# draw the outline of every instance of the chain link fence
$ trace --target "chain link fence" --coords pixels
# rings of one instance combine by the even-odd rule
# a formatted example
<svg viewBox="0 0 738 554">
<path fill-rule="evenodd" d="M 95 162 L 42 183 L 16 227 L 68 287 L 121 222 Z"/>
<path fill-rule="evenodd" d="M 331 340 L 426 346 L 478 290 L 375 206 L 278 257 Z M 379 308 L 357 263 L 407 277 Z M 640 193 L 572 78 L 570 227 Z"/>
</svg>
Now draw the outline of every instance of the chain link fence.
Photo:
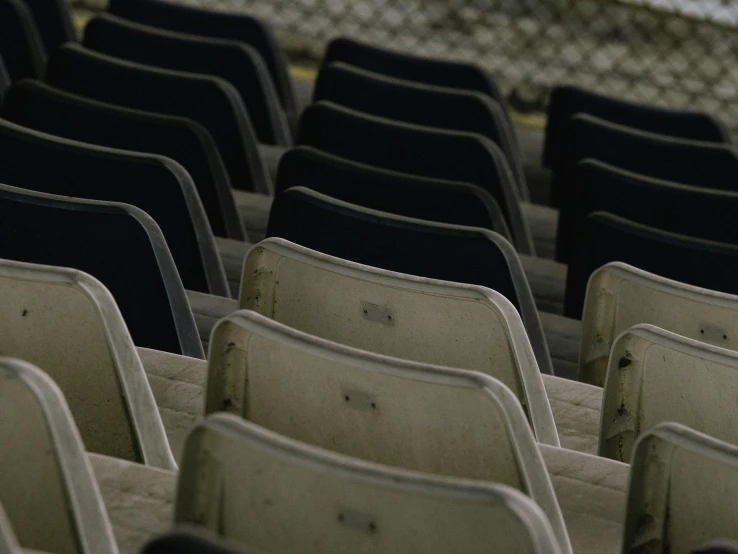
<svg viewBox="0 0 738 554">
<path fill-rule="evenodd" d="M 175 0 L 183 3 L 221 10 L 253 13 L 271 22 L 292 63 L 317 64 L 329 39 L 345 34 L 369 42 L 414 53 L 475 62 L 492 70 L 515 112 L 543 112 L 551 86 L 564 83 L 575 84 L 618 97 L 670 107 L 697 109 L 719 116 L 733 131 L 738 133 L 738 0 L 322 0 Z"/>
</svg>

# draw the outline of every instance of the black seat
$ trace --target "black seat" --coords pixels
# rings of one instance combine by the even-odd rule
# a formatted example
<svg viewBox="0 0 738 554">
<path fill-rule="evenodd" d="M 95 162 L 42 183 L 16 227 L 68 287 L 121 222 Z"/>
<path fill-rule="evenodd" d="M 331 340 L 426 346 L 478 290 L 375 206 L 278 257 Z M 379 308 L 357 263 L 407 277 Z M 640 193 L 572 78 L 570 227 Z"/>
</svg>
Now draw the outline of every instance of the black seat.
<svg viewBox="0 0 738 554">
<path fill-rule="evenodd" d="M 202 75 L 172 71 L 134 63 L 98 53 L 76 44 L 65 44 L 56 50 L 49 60 L 46 78 L 49 84 L 80 95 L 132 108 L 190 118 L 204 126 L 213 136 L 226 166 L 232 186 L 236 188 L 267 193 L 269 189 L 268 178 L 257 148 L 257 143 L 242 100 L 233 86 L 218 78 Z"/>
<path fill-rule="evenodd" d="M 460 224 L 491 229 L 511 241 L 510 234 L 498 204 L 488 192 L 475 185 L 465 183 L 430 179 L 369 166 L 334 156 L 310 147 L 300 146 L 287 151 L 281 158 L 275 187 L 277 194 L 291 187 L 303 186 L 331 197 L 362 206 L 395 214 L 445 223 Z"/>
<path fill-rule="evenodd" d="M 11 85 L 11 81 L 3 60 L 2 56 L 0 54 L 0 105 L 2 105 L 4 101 L 5 95 L 8 89 Z"/>
<path fill-rule="evenodd" d="M 245 103 L 249 117 L 260 142 L 272 145 L 291 146 L 291 136 L 288 124 L 270 75 L 261 57 L 255 49 L 241 42 L 214 39 L 168 31 L 136 23 L 108 14 L 102 14 L 91 20 L 85 27 L 83 45 L 101 53 L 139 63 L 175 70 L 212 75 L 221 78 L 230 83 L 237 89 Z"/>
<path fill-rule="evenodd" d="M 249 551 L 224 540 L 210 533 L 205 533 L 198 528 L 184 529 L 180 528 L 150 540 L 142 549 L 140 554 L 248 554 Z"/>
<path fill-rule="evenodd" d="M 18 261 L 75 268 L 86 272 L 101 281 L 113 295 L 136 345 L 203 359 L 204 355 L 188 300 L 163 236 L 155 222 L 141 210 L 125 204 L 83 200 L 46 194 L 0 185 L 0 257 Z"/>
<path fill-rule="evenodd" d="M 79 141 L 128 150 L 146 152 L 168 157 L 180 163 L 193 179 L 213 232 L 217 236 L 245 241 L 245 234 L 234 202 L 229 180 L 219 152 L 211 135 L 200 125 L 188 119 L 129 109 L 84 98 L 52 87 L 39 81 L 23 80 L 11 86 L 0 114 L 5 119 L 36 130 Z"/>
<path fill-rule="evenodd" d="M 568 269 L 564 311 L 567 317 L 581 318 L 586 288 L 589 277 L 598 268 L 610 262 L 620 261 L 652 273 L 688 284 L 732 294 L 738 294 L 738 245 L 693 238 L 643 225 L 605 212 L 595 212 L 588 215 L 580 228 L 581 238 L 572 254 Z"/>
<path fill-rule="evenodd" d="M 0 119 L 0 149 L 2 156 L 0 167 L 0 182 L 30 190 L 102 201 L 123 202 L 140 208 L 155 220 L 163 232 L 185 287 L 191 290 L 229 297 L 229 291 L 222 265 L 205 215 L 191 179 L 184 169 L 174 161 L 160 156 L 111 149 L 74 141 L 35 131 Z"/>
<path fill-rule="evenodd" d="M 589 159 L 578 163 L 572 175 L 570 199 L 563 206 L 559 215 L 556 250 L 556 260 L 568 264 L 575 243 L 582 236 L 580 226 L 588 214 L 597 211 L 606 211 L 639 223 L 687 236 L 729 243 L 738 245 L 738 226 L 735 221 L 738 210 L 738 193 L 677 184 L 669 181 L 654 179 Z"/>
<path fill-rule="evenodd" d="M 552 184 L 552 197 L 559 208 L 570 198 L 569 186 L 573 167 L 581 160 L 591 158 L 630 171 L 651 177 L 690 185 L 727 190 L 738 190 L 738 159 L 731 145 L 675 138 L 641 131 L 628 127 L 611 123 L 599 118 L 585 114 L 577 114 L 571 118 L 566 143 L 560 149 L 560 163 L 553 172 Z"/>
<path fill-rule="evenodd" d="M 567 139 L 569 119 L 578 113 L 585 113 L 608 121 L 640 130 L 680 138 L 711 142 L 729 142 L 729 134 L 720 122 L 708 115 L 697 112 L 676 110 L 634 103 L 601 95 L 573 86 L 558 86 L 552 91 L 549 102 L 543 156 L 544 167 L 554 168 L 559 165 L 561 147 Z"/>
<path fill-rule="evenodd" d="M 33 15 L 38 28 L 45 48 L 47 52 L 51 52 L 63 43 L 77 40 L 75 30 L 67 0 L 25 0 Z"/>
<path fill-rule="evenodd" d="M 333 256 L 384 269 L 431 278 L 485 286 L 495 290 L 509 299 L 519 312 L 527 331 L 541 371 L 552 374 L 552 366 L 537 310 L 526 278 L 516 252 L 504 238 L 486 229 L 445 224 L 409 218 L 369 209 L 332 198 L 303 187 L 295 187 L 278 194 L 272 206 L 266 236 L 276 236 Z"/>
<path fill-rule="evenodd" d="M 23 78 L 42 78 L 46 61 L 46 52 L 37 26 L 30 9 L 23 0 L 0 0 L 0 55 L 3 59 L 9 76 L 13 81 Z"/>
<path fill-rule="evenodd" d="M 192 7 L 161 0 L 111 0 L 108 5 L 108 10 L 114 14 L 139 23 L 176 31 L 215 38 L 235 40 L 247 43 L 258 51 L 267 65 L 285 110 L 296 113 L 297 107 L 291 81 L 287 69 L 287 63 L 270 27 L 251 15 L 220 12 Z"/>
<path fill-rule="evenodd" d="M 308 107 L 302 114 L 297 142 L 351 160 L 400 172 L 439 179 L 465 182 L 477 185 L 490 192 L 500 205 L 504 213 L 518 251 L 526 254 L 534 252 L 529 230 L 520 210 L 519 196 L 504 154 L 496 144 L 481 135 L 442 130 L 397 122 L 369 115 L 328 102 L 319 102 Z"/>
<path fill-rule="evenodd" d="M 393 120 L 450 130 L 471 132 L 486 136 L 501 147 L 515 175 L 521 198 L 526 201 L 529 197 L 522 166 L 522 160 L 505 112 L 498 102 L 479 92 L 446 88 L 386 76 L 361 69 L 339 62 L 333 62 L 322 66 L 316 81 L 313 98 L 315 102 L 328 101 L 369 114 Z"/>
</svg>

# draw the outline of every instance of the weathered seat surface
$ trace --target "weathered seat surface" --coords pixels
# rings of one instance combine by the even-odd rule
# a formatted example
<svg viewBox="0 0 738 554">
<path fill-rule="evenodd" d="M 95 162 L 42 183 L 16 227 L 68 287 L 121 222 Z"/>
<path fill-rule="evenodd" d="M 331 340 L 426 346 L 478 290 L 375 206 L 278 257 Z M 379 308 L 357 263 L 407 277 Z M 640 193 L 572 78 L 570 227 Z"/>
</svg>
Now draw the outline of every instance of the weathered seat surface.
<svg viewBox="0 0 738 554">
<path fill-rule="evenodd" d="M 0 257 L 11 260 L 74 268 L 92 275 L 111 291 L 136 345 L 203 358 L 203 353 L 190 307 L 175 265 L 162 234 L 155 222 L 141 210 L 129 205 L 56 196 L 0 185 L 0 237 Z"/>
<path fill-rule="evenodd" d="M 598 387 L 551 375 L 543 375 L 542 378 L 554 418 L 562 449 L 563 448 L 597 456 L 599 437 L 603 389 Z"/>
<path fill-rule="evenodd" d="M 142 365 L 120 312 L 111 294 L 100 282 L 83 272 L 71 269 L 0 260 L 0 303 L 3 307 L 0 323 L 0 355 L 23 359 L 39 367 L 55 381 L 66 398 L 87 450 L 165 468 L 176 468 L 155 402 Z"/>
<path fill-rule="evenodd" d="M 738 504 L 735 492 L 738 487 L 738 447 L 713 438 L 676 423 L 661 423 L 643 436 L 636 445 L 632 461 L 632 478 L 629 489 L 623 548 L 624 552 L 636 551 L 646 545 L 651 552 L 678 554 L 688 554 L 709 540 L 720 539 L 738 540 L 738 529 L 735 524 Z"/>
<path fill-rule="evenodd" d="M 60 45 L 64 43 L 77 40 L 76 33 L 72 19 L 71 11 L 67 3 L 63 0 L 24 0 L 32 12 L 46 51 L 51 52 Z"/>
<path fill-rule="evenodd" d="M 197 524 L 257 549 L 275 553 L 301 552 L 424 552 L 561 552 L 555 537 L 540 509 L 521 493 L 504 485 L 432 476 L 371 463 L 336 454 L 284 437 L 229 414 L 215 414 L 194 429 L 187 442 L 181 467 L 175 517 L 175 522 Z"/>
<path fill-rule="evenodd" d="M 236 545 L 232 542 L 221 539 L 214 534 L 189 526 L 182 526 L 157 537 L 148 542 L 140 554 L 248 554 L 253 551 Z"/>
<path fill-rule="evenodd" d="M 51 57 L 46 69 L 46 80 L 53 86 L 84 96 L 132 108 L 189 118 L 203 125 L 213 135 L 227 169 L 233 188 L 269 192 L 269 180 L 257 149 L 257 142 L 242 99 L 234 87 L 222 79 L 205 75 L 168 70 L 136 63 L 102 54 L 75 44 L 66 44 L 57 49 Z"/>
<path fill-rule="evenodd" d="M 170 159 L 154 155 L 108 148 L 75 141 L 40 132 L 0 119 L 0 148 L 4 154 L 0 167 L 0 182 L 10 185 L 48 193 L 96 200 L 122 202 L 138 207 L 152 217 L 163 231 L 185 288 L 226 296 L 230 295 L 223 268 L 217 253 L 211 230 L 193 182 L 182 166 Z"/>
<path fill-rule="evenodd" d="M 357 162 L 420 176 L 471 183 L 486 189 L 498 201 L 510 228 L 517 249 L 524 254 L 533 253 L 532 237 L 519 205 L 520 197 L 504 153 L 494 142 L 480 135 L 409 124 L 369 115 L 329 102 L 320 102 L 310 106 L 303 113 L 296 142 Z"/>
<path fill-rule="evenodd" d="M 23 0 L 0 0 L 0 54 L 3 58 L 8 74 L 13 81 L 24 78 L 39 78 L 43 76 L 46 53 L 39 31 L 30 8 Z"/>
<path fill-rule="evenodd" d="M 431 127 L 476 133 L 488 138 L 500 146 L 515 176 L 515 180 L 522 200 L 530 200 L 522 167 L 522 159 L 505 111 L 499 102 L 480 92 L 435 86 L 402 78 L 391 77 L 358 68 L 343 62 L 332 62 L 322 66 L 316 80 L 313 96 L 313 102 L 328 101 L 383 118 Z"/>
<path fill-rule="evenodd" d="M 243 240 L 245 235 L 232 195 L 230 181 L 215 141 L 206 129 L 190 119 L 131 109 L 93 100 L 57 89 L 39 81 L 23 80 L 14 85 L 8 92 L 0 113 L 3 118 L 33 129 L 78 141 L 127 150 L 151 153 L 170 158 L 183 166 L 192 178 L 213 232 L 217 236 Z"/>
<path fill-rule="evenodd" d="M 0 358 L 0 451 L 0 499 L 20 545 L 25 548 L 65 554 L 118 554 L 110 523 L 91 468 L 86 458 L 83 443 L 62 393 L 49 376 L 30 364 L 9 358 Z"/>
<path fill-rule="evenodd" d="M 457 226 L 401 217 L 339 201 L 301 187 L 296 187 L 280 194 L 273 203 L 267 235 L 279 237 L 332 256 L 392 271 L 436 279 L 484 286 L 497 291 L 509 300 L 520 313 L 541 371 L 551 373 L 550 358 L 534 301 L 519 259 L 512 246 L 503 238 L 486 229 Z"/>
<path fill-rule="evenodd" d="M 626 462 L 630 459 L 632 446 L 639 436 L 657 424 L 666 421 L 678 422 L 700 432 L 733 444 L 738 444 L 738 435 L 732 421 L 738 377 L 738 353 L 687 338 L 651 325 L 640 324 L 629 329 L 617 338 L 613 345 L 608 366 L 603 403 L 599 455 Z"/>
<path fill-rule="evenodd" d="M 581 317 L 587 283 L 592 273 L 602 266 L 613 261 L 620 261 L 674 280 L 693 285 L 729 293 L 738 293 L 738 281 L 732 278 L 738 271 L 738 245 L 698 239 L 665 231 L 644 225 L 604 212 L 595 212 L 587 216 L 581 228 L 581 238 L 568 266 L 565 306 L 565 316 L 577 318 Z"/>
<path fill-rule="evenodd" d="M 284 107 L 288 112 L 296 112 L 297 108 L 291 80 L 287 70 L 287 62 L 271 28 L 255 17 L 244 13 L 229 13 L 198 8 L 161 0 L 112 0 L 108 5 L 108 9 L 111 13 L 142 24 L 191 34 L 239 41 L 249 44 L 259 52 L 267 66 Z"/>
<path fill-rule="evenodd" d="M 140 24 L 108 14 L 100 14 L 90 21 L 85 28 L 83 43 L 85 47 L 109 55 L 139 63 L 175 70 L 217 76 L 232 84 L 242 97 L 255 132 L 260 142 L 273 145 L 290 146 L 292 141 L 288 124 L 268 70 L 262 58 L 256 50 L 244 43 L 175 32 Z"/>
<path fill-rule="evenodd" d="M 299 146 L 288 151 L 281 157 L 275 188 L 277 194 L 291 187 L 303 186 L 335 198 L 370 208 L 406 216 L 435 221 L 481 227 L 492 230 L 511 241 L 510 233 L 498 203 L 486 190 L 476 185 L 422 177 L 405 173 L 401 173 L 347 160 L 307 146 Z"/>
<path fill-rule="evenodd" d="M 581 346 L 579 380 L 599 386 L 604 386 L 609 355 L 616 337 L 633 326 L 642 323 L 650 324 L 692 339 L 732 350 L 738 350 L 738 336 L 734 331 L 738 325 L 738 296 L 723 293 L 690 285 L 641 270 L 623 263 L 616 262 L 608 264 L 593 273 L 588 286 L 583 317 L 583 332 Z"/>
</svg>

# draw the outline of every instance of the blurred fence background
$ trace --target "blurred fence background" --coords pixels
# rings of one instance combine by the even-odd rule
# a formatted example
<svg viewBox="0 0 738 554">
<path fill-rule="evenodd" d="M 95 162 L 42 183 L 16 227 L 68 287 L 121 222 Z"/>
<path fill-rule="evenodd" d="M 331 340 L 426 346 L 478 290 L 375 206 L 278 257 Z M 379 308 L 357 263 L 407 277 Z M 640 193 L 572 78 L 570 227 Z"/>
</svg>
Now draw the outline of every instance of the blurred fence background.
<svg viewBox="0 0 738 554">
<path fill-rule="evenodd" d="M 514 111 L 526 113 L 544 112 L 550 87 L 561 82 L 581 85 L 610 95 L 665 106 L 703 110 L 719 116 L 736 133 L 738 129 L 738 0 L 298 0 L 173 0 L 220 10 L 251 12 L 271 22 L 292 63 L 304 65 L 318 64 L 327 41 L 336 36 L 347 35 L 377 44 L 423 54 L 472 61 L 493 70 Z M 77 5 L 103 9 L 105 0 L 71 0 Z"/>
</svg>

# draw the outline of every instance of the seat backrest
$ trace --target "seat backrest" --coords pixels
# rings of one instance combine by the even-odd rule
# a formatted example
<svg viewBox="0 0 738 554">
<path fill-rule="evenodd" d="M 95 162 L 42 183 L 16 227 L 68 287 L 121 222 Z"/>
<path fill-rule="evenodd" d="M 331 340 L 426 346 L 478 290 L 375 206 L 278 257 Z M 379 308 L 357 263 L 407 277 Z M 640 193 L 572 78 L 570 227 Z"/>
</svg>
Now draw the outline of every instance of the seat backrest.
<svg viewBox="0 0 738 554">
<path fill-rule="evenodd" d="M 576 114 L 569 121 L 566 140 L 561 141 L 560 164 L 554 169 L 551 185 L 555 205 L 562 206 L 571 195 L 570 187 L 572 170 L 581 159 L 592 158 L 629 171 L 651 177 L 688 185 L 738 191 L 735 175 L 738 170 L 738 158 L 730 144 L 707 142 L 678 138 L 641 131 L 634 128 L 616 124 L 587 114 Z"/>
<path fill-rule="evenodd" d="M 440 180 L 388 170 L 347 160 L 307 146 L 301 146 L 288 150 L 280 159 L 275 188 L 277 194 L 291 187 L 303 186 L 335 198 L 370 208 L 401 215 L 434 221 L 487 228 L 511 240 L 507 224 L 496 200 L 484 188 L 467 183 Z"/>
<path fill-rule="evenodd" d="M 531 341 L 541 372 L 550 373 L 550 359 L 532 294 L 517 254 L 509 243 L 494 232 L 479 228 L 458 226 L 408 218 L 369 209 L 337 200 L 302 187 L 295 187 L 281 193 L 272 204 L 267 232 L 268 237 L 279 237 L 332 256 L 392 271 L 436 279 L 484 286 L 497 291 L 509 300 L 519 312 Z"/>
<path fill-rule="evenodd" d="M 333 62 L 322 66 L 315 83 L 313 102 L 329 101 L 352 109 L 388 119 L 443 129 L 471 132 L 485 136 L 500 146 L 513 171 L 522 200 L 529 200 L 529 195 L 523 171 L 521 155 L 513 138 L 513 132 L 504 110 L 497 101 L 480 92 L 435 86 L 399 78 L 391 77 L 358 68 L 342 62 Z"/>
<path fill-rule="evenodd" d="M 151 539 L 143 548 L 140 554 L 259 554 L 252 550 L 244 548 L 229 541 L 225 541 L 213 533 L 190 526 L 180 526 L 176 529 Z"/>
<path fill-rule="evenodd" d="M 647 271 L 688 284 L 734 294 L 738 292 L 738 281 L 732 278 L 732 270 L 738 271 L 738 245 L 693 238 L 647 226 L 604 212 L 593 212 L 587 216 L 580 228 L 581 236 L 576 249 L 572 254 L 568 267 L 564 310 L 566 317 L 581 318 L 588 280 L 594 271 L 609 262 L 621 261 Z"/>
<path fill-rule="evenodd" d="M 215 139 L 229 174 L 231 185 L 235 188 L 265 192 L 269 191 L 267 174 L 258 152 L 256 139 L 243 102 L 237 90 L 224 80 L 206 75 L 173 71 L 135 63 L 98 53 L 76 44 L 65 44 L 55 51 L 47 64 L 46 79 L 51 85 L 79 95 L 132 108 L 189 118 L 203 125 Z"/>
<path fill-rule="evenodd" d="M 738 209 L 738 186 L 735 192 L 680 184 L 652 178 L 625 170 L 591 159 L 580 161 L 574 168 L 571 181 L 571 193 L 562 204 L 559 214 L 556 242 L 556 259 L 564 263 L 569 263 L 571 253 L 580 237 L 580 227 L 584 219 L 589 213 L 602 210 L 660 229 L 698 238 L 738 244 L 738 231 L 735 224 L 735 214 Z"/>
<path fill-rule="evenodd" d="M 609 355 L 616 337 L 633 326 L 642 323 L 647 323 L 692 339 L 733 350 L 738 350 L 738 335 L 732 331 L 738 327 L 738 296 L 727 294 L 682 283 L 617 262 L 608 264 L 593 273 L 588 284 L 582 322 L 583 330 L 581 342 L 579 380 L 600 386 L 604 385 Z"/>
<path fill-rule="evenodd" d="M 318 337 L 364 350 L 413 361 L 479 371 L 500 380 L 513 391 L 527 410 L 539 442 L 556 443 L 556 438 L 538 365 L 520 317 L 510 303 L 500 294 L 487 288 L 440 281 L 396 273 L 339 259 L 277 238 L 269 238 L 253 247 L 245 258 L 240 303 L 240 308 L 254 311 L 290 327 Z"/>
<path fill-rule="evenodd" d="M 270 73 L 280 97 L 282 104 L 287 111 L 296 112 L 297 107 L 285 57 L 270 27 L 254 16 L 244 13 L 231 13 L 202 9 L 162 0 L 111 0 L 108 5 L 108 10 L 115 15 L 143 24 L 180 32 L 216 38 L 240 41 L 250 45 L 261 55 Z"/>
<path fill-rule="evenodd" d="M 30 8 L 23 0 L 0 0 L 0 54 L 3 58 L 8 74 L 13 81 L 24 78 L 42 78 L 44 71 L 44 65 L 46 61 L 46 52 L 37 26 Z"/>
<path fill-rule="evenodd" d="M 388 357 L 348 347 L 297 331 L 253 312 L 243 310 L 232 314 L 216 324 L 211 334 L 205 414 L 226 411 L 295 440 L 365 460 L 421 472 L 494 482 L 510 486 L 530 495 L 548 516 L 561 544 L 568 546 L 568 534 L 535 438 L 517 398 L 502 382 L 475 372 L 461 371 Z M 533 412 L 540 407 L 528 404 Z M 550 414 L 546 424 L 554 424 Z"/>
<path fill-rule="evenodd" d="M 102 498 L 79 433 L 62 393 L 51 378 L 37 368 L 25 362 L 9 358 L 0 358 L 0 445 L 0 498 L 19 544 L 24 548 L 64 554 L 118 554 L 117 546 Z"/>
<path fill-rule="evenodd" d="M 40 132 L 0 119 L 0 148 L 4 154 L 0 168 L 0 182 L 19 187 L 55 194 L 131 204 L 143 210 L 153 218 L 162 229 L 185 287 L 200 292 L 229 296 L 225 275 L 203 207 L 191 178 L 183 167 L 169 158 L 143 153 L 113 149 L 75 141 Z"/>
<path fill-rule="evenodd" d="M 380 552 L 436 553 L 453 551 L 515 553 L 560 551 L 550 525 L 535 503 L 518 491 L 503 485 L 427 475 L 367 462 L 330 452 L 284 437 L 230 414 L 214 414 L 196 426 L 186 442 L 180 473 L 174 521 L 197 524 L 259 549 L 277 554 L 298 551 L 307 553 Z"/>
<path fill-rule="evenodd" d="M 738 529 L 735 524 L 738 513 L 738 447 L 708 436 L 676 423 L 661 423 L 643 436 L 635 446 L 627 504 L 623 552 L 640 551 L 646 543 L 650 552 L 678 554 L 688 554 L 711 539 L 738 539 Z"/>
<path fill-rule="evenodd" d="M 200 358 L 204 358 L 193 316 L 185 292 L 163 235 L 152 218 L 139 209 L 129 205 L 57 196 L 0 185 L 0 237 L 0 258 L 25 262 L 74 268 L 89 274 L 97 279 L 112 293 L 136 345 Z"/>
<path fill-rule="evenodd" d="M 291 135 L 286 118 L 269 72 L 262 58 L 256 50 L 244 43 L 231 40 L 213 39 L 190 34 L 177 33 L 137 23 L 105 13 L 94 17 L 87 25 L 84 32 L 83 46 L 101 53 L 139 63 L 175 70 L 217 76 L 232 84 L 240 94 L 245 104 L 259 142 L 273 145 L 291 146 Z"/>
<path fill-rule="evenodd" d="M 588 114 L 618 124 L 644 131 L 679 138 L 711 142 L 730 142 L 729 134 L 723 125 L 713 117 L 699 112 L 672 109 L 636 103 L 610 97 L 569 85 L 554 87 L 549 100 L 544 147 L 543 162 L 545 167 L 556 168 L 560 160 L 560 151 L 569 132 L 568 126 L 571 118 L 578 113 Z"/>
<path fill-rule="evenodd" d="M 36 80 L 21 80 L 9 90 L 0 114 L 5 119 L 36 130 L 74 140 L 116 148 L 153 153 L 170 158 L 183 166 L 193 179 L 214 235 L 243 241 L 245 235 L 240 217 L 236 209 L 227 172 L 214 139 L 204 127 L 190 119 L 131 109 L 93 100 L 63 91 Z"/>
<path fill-rule="evenodd" d="M 630 460 L 632 445 L 640 435 L 662 421 L 674 421 L 729 443 L 738 444 L 738 433 L 730 421 L 735 403 L 734 391 L 738 380 L 738 353 L 687 338 L 651 325 L 640 324 L 619 335 L 612 347 L 603 397 L 602 420 L 600 431 L 599 455 L 626 462 Z"/>
<path fill-rule="evenodd" d="M 4 306 L 0 323 L 0 355 L 23 359 L 39 367 L 55 381 L 65 396 L 88 451 L 169 469 L 176 469 L 160 416 L 143 367 L 122 316 L 110 292 L 97 280 L 83 272 L 71 269 L 0 260 L 0 303 Z"/>
<path fill-rule="evenodd" d="M 46 51 L 51 52 L 64 43 L 77 40 L 76 33 L 72 19 L 70 8 L 65 0 L 25 0 L 32 13 L 40 33 Z"/>
<path fill-rule="evenodd" d="M 532 251 L 530 232 L 520 210 L 518 190 L 504 154 L 494 142 L 480 135 L 420 126 L 377 117 L 343 107 L 331 102 L 318 102 L 305 109 L 301 118 L 297 142 L 354 161 L 405 173 L 440 179 L 466 182 L 480 186 L 490 192 L 503 210 L 519 251 L 526 254 Z"/>
</svg>

